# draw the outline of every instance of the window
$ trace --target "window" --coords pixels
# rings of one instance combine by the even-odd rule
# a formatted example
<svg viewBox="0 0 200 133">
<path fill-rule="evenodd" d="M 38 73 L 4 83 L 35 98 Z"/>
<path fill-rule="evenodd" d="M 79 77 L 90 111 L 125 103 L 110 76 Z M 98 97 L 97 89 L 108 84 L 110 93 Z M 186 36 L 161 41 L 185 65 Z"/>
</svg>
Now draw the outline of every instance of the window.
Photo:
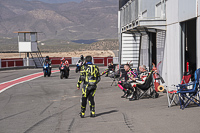
<svg viewBox="0 0 200 133">
<path fill-rule="evenodd" d="M 147 18 L 147 10 L 146 10 L 142 12 L 142 18 Z"/>
</svg>

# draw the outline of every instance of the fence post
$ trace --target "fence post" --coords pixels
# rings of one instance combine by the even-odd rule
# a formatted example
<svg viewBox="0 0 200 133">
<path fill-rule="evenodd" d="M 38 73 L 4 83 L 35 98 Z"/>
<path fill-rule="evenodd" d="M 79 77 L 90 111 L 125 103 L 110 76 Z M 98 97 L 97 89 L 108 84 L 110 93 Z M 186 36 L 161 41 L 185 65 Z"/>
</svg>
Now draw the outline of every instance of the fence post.
<svg viewBox="0 0 200 133">
<path fill-rule="evenodd" d="M 78 57 L 74 57 L 70 58 L 72 59 L 72 65 L 75 65 L 80 58 Z"/>
</svg>

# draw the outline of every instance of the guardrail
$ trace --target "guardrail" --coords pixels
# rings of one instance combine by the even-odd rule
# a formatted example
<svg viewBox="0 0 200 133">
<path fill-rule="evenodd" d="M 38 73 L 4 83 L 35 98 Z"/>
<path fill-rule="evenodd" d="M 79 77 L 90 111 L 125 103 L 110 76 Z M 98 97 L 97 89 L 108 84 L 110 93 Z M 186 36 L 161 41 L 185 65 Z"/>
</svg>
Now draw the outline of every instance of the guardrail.
<svg viewBox="0 0 200 133">
<path fill-rule="evenodd" d="M 61 61 L 62 57 L 50 57 L 51 61 L 52 64 L 55 65 L 59 65 Z M 65 57 L 66 60 L 68 60 L 69 64 L 72 64 L 72 58 L 70 57 Z"/>
<path fill-rule="evenodd" d="M 21 58 L 17 58 L 19 59 L 1 59 L 1 63 L 0 64 L 1 64 L 1 68 L 11 67 L 15 67 L 24 66 L 23 63 L 23 59 Z"/>
<path fill-rule="evenodd" d="M 10 59 L 0 59 L 0 68 L 18 67 L 23 67 L 27 66 L 27 60 L 26 58 L 22 59 L 24 58 L 14 58 Z M 118 57 L 93 57 L 93 60 L 94 64 L 102 65 L 107 66 L 112 60 L 114 64 L 118 64 Z M 69 63 L 69 64 L 73 65 L 77 64 L 75 63 L 81 58 L 77 57 L 65 57 L 65 59 L 67 59 Z M 59 65 L 61 61 L 61 58 L 63 57 L 50 57 L 50 58 L 52 61 L 52 65 Z M 29 61 L 29 66 L 34 66 L 34 63 L 32 58 L 30 58 Z"/>
</svg>

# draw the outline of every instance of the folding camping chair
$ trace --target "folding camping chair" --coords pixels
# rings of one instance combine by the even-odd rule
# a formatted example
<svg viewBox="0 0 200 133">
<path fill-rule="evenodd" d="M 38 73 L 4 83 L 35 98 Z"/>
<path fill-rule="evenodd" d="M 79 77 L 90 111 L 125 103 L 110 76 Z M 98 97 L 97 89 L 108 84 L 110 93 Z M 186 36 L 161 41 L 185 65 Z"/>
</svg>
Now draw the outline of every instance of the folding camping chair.
<svg viewBox="0 0 200 133">
<path fill-rule="evenodd" d="M 180 108 L 183 110 L 185 108 L 192 102 L 197 105 L 200 106 L 200 102 L 199 98 L 200 98 L 199 94 L 200 90 L 199 89 L 200 73 L 200 69 L 197 69 L 195 72 L 195 81 L 191 82 L 187 84 L 181 84 L 177 85 L 177 91 L 178 89 L 177 93 L 179 94 Z M 191 89 L 187 89 L 188 86 L 191 86 L 192 84 L 193 88 Z"/>
<path fill-rule="evenodd" d="M 153 72 L 155 71 L 151 71 L 149 75 L 145 81 L 145 83 L 143 84 L 136 84 L 136 89 L 137 93 L 138 97 L 137 95 L 138 99 L 144 98 L 142 97 L 147 96 L 154 98 L 156 97 L 155 94 L 156 94 L 153 82 Z"/>
<path fill-rule="evenodd" d="M 179 100 L 178 99 L 176 85 L 171 85 L 174 86 L 174 89 L 170 91 L 168 89 L 167 91 L 168 105 L 168 107 L 171 107 L 173 103 L 176 105 L 178 105 Z M 191 72 L 184 72 L 182 79 L 181 84 L 185 84 L 189 83 L 191 76 Z"/>
</svg>

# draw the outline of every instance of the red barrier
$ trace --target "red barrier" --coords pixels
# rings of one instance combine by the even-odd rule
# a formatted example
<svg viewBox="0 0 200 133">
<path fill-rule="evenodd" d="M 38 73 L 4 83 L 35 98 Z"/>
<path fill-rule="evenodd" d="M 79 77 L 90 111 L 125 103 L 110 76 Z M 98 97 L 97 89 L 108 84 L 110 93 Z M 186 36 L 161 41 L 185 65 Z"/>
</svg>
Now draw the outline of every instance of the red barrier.
<svg viewBox="0 0 200 133">
<path fill-rule="evenodd" d="M 4 67 L 12 67 L 23 66 L 23 58 L 14 58 L 10 59 L 1 59 L 1 65 L 2 69 Z"/>
<path fill-rule="evenodd" d="M 104 64 L 104 57 L 93 57 L 94 63 L 95 64 Z"/>
<path fill-rule="evenodd" d="M 93 57 L 94 61 L 94 64 L 104 64 L 104 66 L 107 66 L 108 64 L 109 62 L 110 64 L 112 60 L 113 62 L 113 57 Z"/>
<path fill-rule="evenodd" d="M 107 63 L 110 63 L 113 61 L 113 57 L 106 57 L 107 59 Z M 107 64 L 107 65 L 108 65 L 109 64 Z"/>
<path fill-rule="evenodd" d="M 14 58 L 10 59 L 1 59 L 1 65 L 2 69 L 4 67 L 10 67 L 23 66 L 24 62 L 23 64 L 23 58 Z M 113 62 L 113 57 L 93 57 L 94 64 L 104 64 L 104 66 L 107 66 L 109 62 L 110 63 L 112 60 Z M 51 61 L 52 59 L 52 64 L 55 65 L 59 65 L 61 61 L 62 57 L 50 57 Z M 71 63 L 72 65 L 72 58 L 70 57 L 65 57 L 65 59 L 67 59 L 70 65 Z"/>
<path fill-rule="evenodd" d="M 61 61 L 62 57 L 50 57 L 51 61 L 53 65 L 57 65 L 61 63 Z M 72 64 L 72 60 L 71 57 L 65 57 L 66 60 L 68 60 L 69 64 Z"/>
</svg>

